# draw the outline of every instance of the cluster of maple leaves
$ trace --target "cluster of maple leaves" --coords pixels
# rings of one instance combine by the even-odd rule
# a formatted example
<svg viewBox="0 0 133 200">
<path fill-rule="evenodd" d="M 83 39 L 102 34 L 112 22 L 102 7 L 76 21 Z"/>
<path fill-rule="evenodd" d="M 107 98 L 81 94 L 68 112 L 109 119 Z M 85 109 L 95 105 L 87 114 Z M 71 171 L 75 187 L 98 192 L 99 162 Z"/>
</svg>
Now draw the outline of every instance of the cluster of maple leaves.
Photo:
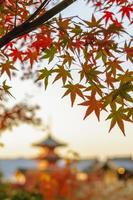
<svg viewBox="0 0 133 200">
<path fill-rule="evenodd" d="M 37 28 L 26 33 L 23 29 L 20 35 L 15 38 L 16 28 L 24 24 L 29 25 L 34 24 L 34 21 L 44 14 L 53 5 L 53 0 L 27 0 L 8 0 L 4 1 L 0 0 L 0 36 L 1 34 L 0 45 L 2 47 L 0 51 L 0 63 L 1 77 L 6 75 L 10 79 L 14 76 L 18 76 L 23 80 L 31 78 L 38 83 L 43 81 L 45 90 L 49 83 L 49 79 L 53 83 L 59 80 L 65 91 L 64 96 L 70 95 L 71 105 L 73 106 L 77 97 L 81 98 L 83 102 L 79 103 L 79 105 L 87 107 L 84 119 L 94 112 L 99 121 L 100 119 L 100 114 L 104 109 L 108 114 L 107 119 L 111 120 L 110 130 L 117 124 L 125 135 L 124 125 L 124 121 L 133 122 L 133 109 L 132 105 L 133 101 L 132 97 L 133 85 L 132 86 L 133 76 L 132 68 L 133 60 L 133 38 L 132 34 L 133 24 L 133 3 L 129 0 L 91 0 L 87 6 L 93 6 L 93 13 L 91 19 L 87 20 L 82 19 L 74 13 L 74 17 L 61 18 L 61 15 L 46 22 L 41 24 Z M 13 33 L 15 39 L 2 46 L 1 43 L 5 35 L 9 35 L 12 37 Z M 10 86 L 4 81 L 1 86 L 1 91 L 10 94 Z M 61 1 L 66 3 L 66 0 Z"/>
</svg>

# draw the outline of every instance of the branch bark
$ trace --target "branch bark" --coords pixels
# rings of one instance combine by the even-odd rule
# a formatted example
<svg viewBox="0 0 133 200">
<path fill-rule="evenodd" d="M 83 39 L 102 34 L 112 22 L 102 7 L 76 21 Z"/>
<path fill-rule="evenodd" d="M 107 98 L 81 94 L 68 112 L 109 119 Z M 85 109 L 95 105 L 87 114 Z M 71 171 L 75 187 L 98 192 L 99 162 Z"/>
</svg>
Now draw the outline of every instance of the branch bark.
<svg viewBox="0 0 133 200">
<path fill-rule="evenodd" d="M 73 3 L 77 1 L 78 0 L 64 0 L 62 1 L 58 4 L 49 10 L 47 11 L 42 15 L 36 19 L 30 22 L 29 21 L 25 22 L 22 24 L 14 28 L 9 32 L 1 38 L 0 39 L 0 48 L 4 47 L 7 44 L 14 39 L 18 38 L 18 37 L 28 33 L 36 29 L 45 23 L 57 14 L 59 13 L 69 6 Z"/>
</svg>

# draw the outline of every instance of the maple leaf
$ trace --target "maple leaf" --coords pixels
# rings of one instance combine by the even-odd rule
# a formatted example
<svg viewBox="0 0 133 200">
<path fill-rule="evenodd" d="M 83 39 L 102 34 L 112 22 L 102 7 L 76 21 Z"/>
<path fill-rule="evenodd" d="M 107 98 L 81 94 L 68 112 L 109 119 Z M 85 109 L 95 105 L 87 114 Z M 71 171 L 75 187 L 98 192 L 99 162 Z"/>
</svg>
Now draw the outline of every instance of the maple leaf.
<svg viewBox="0 0 133 200">
<path fill-rule="evenodd" d="M 83 70 L 79 71 L 80 75 L 80 82 L 85 76 L 86 82 L 87 84 L 87 82 L 91 82 L 91 83 L 95 81 L 95 82 L 99 83 L 98 76 L 100 73 L 101 75 L 101 72 L 97 70 L 97 67 L 93 67 L 93 66 L 94 65 L 85 63 L 82 65 L 82 69 Z"/>
<path fill-rule="evenodd" d="M 45 50 L 44 52 L 44 56 L 41 58 L 47 58 L 49 63 L 53 60 L 57 51 L 56 47 L 55 46 L 51 46 L 51 48 Z"/>
<path fill-rule="evenodd" d="M 97 1 L 94 5 L 97 7 L 95 8 L 100 8 L 102 6 L 102 2 L 101 1 Z"/>
<path fill-rule="evenodd" d="M 76 40 L 72 42 L 72 46 L 77 49 L 78 53 L 80 52 L 80 48 L 81 50 L 84 46 L 85 45 L 85 41 L 83 41 L 80 39 L 76 39 Z"/>
<path fill-rule="evenodd" d="M 103 63 L 105 64 L 107 61 L 108 56 L 110 57 L 114 57 L 113 53 L 112 52 L 112 51 L 116 51 L 117 46 L 113 40 L 110 40 L 105 39 L 101 40 L 98 40 L 97 39 L 96 44 L 98 47 L 97 53 L 95 59 L 103 58 L 102 59 Z"/>
<path fill-rule="evenodd" d="M 32 47 L 34 47 L 39 53 L 40 48 L 41 50 L 44 49 L 45 49 L 51 46 L 52 44 L 52 38 L 49 36 L 41 35 L 37 35 L 37 37 L 36 41 L 32 43 Z"/>
<path fill-rule="evenodd" d="M 46 68 L 39 70 L 40 75 L 39 76 L 35 82 L 36 82 L 43 79 L 44 80 L 45 90 L 47 89 L 48 84 L 48 80 L 51 75 L 52 75 L 53 71 L 53 69 L 47 70 L 49 69 Z"/>
<path fill-rule="evenodd" d="M 25 54 L 24 61 L 25 61 L 29 60 L 30 62 L 31 67 L 32 66 L 36 60 L 37 63 L 38 54 L 37 51 L 32 49 L 33 50 L 28 49 L 24 54 Z"/>
<path fill-rule="evenodd" d="M 3 83 L 2 87 L 5 93 L 8 94 L 14 98 L 16 98 L 9 92 L 11 91 L 9 91 L 12 87 L 6 84 L 6 79 L 4 82 L 3 80 Z"/>
<path fill-rule="evenodd" d="M 123 32 L 127 33 L 126 32 L 123 27 L 121 22 L 120 24 L 118 21 L 119 20 L 114 19 L 116 20 L 113 20 L 113 23 L 109 25 L 106 29 L 103 29 L 103 33 L 105 37 L 106 38 L 112 34 L 112 35 L 116 35 L 115 34 L 119 36 L 120 36 L 122 32 L 125 33 Z"/>
<path fill-rule="evenodd" d="M 133 13 L 133 4 L 129 5 L 120 7 L 122 8 L 118 11 L 122 13 L 122 18 L 125 16 L 127 16 L 130 21 L 131 17 L 131 13 Z"/>
<path fill-rule="evenodd" d="M 107 72 L 106 75 L 106 80 L 105 80 L 107 84 L 107 86 L 113 88 L 114 90 L 114 82 L 116 82 L 116 77 L 115 79 L 113 75 L 112 77 L 112 72 L 110 71 L 111 72 Z"/>
<path fill-rule="evenodd" d="M 113 21 L 114 20 L 113 15 L 114 17 L 114 13 L 109 11 L 104 11 L 104 16 L 101 18 L 105 19 L 105 23 L 107 24 L 109 20 Z"/>
<path fill-rule="evenodd" d="M 127 117 L 124 111 L 123 107 L 121 107 L 118 109 L 117 110 L 116 106 L 113 106 L 111 111 L 111 115 L 110 113 L 106 120 L 110 120 L 111 118 L 111 122 L 109 131 L 110 133 L 111 129 L 115 126 L 116 122 L 119 128 L 120 128 L 124 135 L 125 135 L 124 122 L 125 119 L 127 122 Z"/>
<path fill-rule="evenodd" d="M 63 61 L 62 65 L 66 64 L 67 62 L 69 66 L 69 68 L 74 60 L 75 60 L 73 56 L 72 56 L 67 52 L 64 53 L 66 54 L 59 56 L 64 59 L 63 60 Z"/>
<path fill-rule="evenodd" d="M 80 84 L 76 83 L 78 84 L 72 84 L 73 83 L 69 82 L 70 83 L 62 87 L 67 88 L 67 90 L 62 97 L 66 96 L 66 95 L 70 94 L 71 101 L 71 105 L 72 107 L 75 101 L 76 97 L 76 95 L 77 95 L 84 99 L 85 98 L 81 90 L 85 87 L 84 86 Z"/>
<path fill-rule="evenodd" d="M 91 96 L 95 96 L 97 93 L 101 98 L 103 96 L 103 92 L 102 89 L 105 88 L 104 86 L 99 83 L 98 85 L 98 83 L 90 82 L 90 86 L 86 87 L 87 88 L 83 91 L 90 91 L 91 92 Z"/>
<path fill-rule="evenodd" d="M 6 15 L 5 22 L 6 23 L 10 24 L 11 26 L 13 23 L 13 16 L 9 14 L 10 15 Z"/>
<path fill-rule="evenodd" d="M 106 71 L 110 71 L 112 75 L 113 74 L 115 78 L 116 75 L 117 70 L 124 72 L 122 71 L 124 71 L 122 66 L 120 64 L 124 62 L 122 61 L 121 61 L 117 58 L 116 58 L 112 60 L 109 59 L 108 62 L 105 63 L 106 67 Z"/>
<path fill-rule="evenodd" d="M 118 96 L 122 98 L 120 99 L 124 99 L 128 101 L 133 103 L 133 99 L 129 94 L 129 92 L 133 92 L 133 86 L 131 82 L 124 82 L 126 83 L 121 83 L 118 89 L 114 90 L 112 93 L 112 100 L 114 101 Z"/>
<path fill-rule="evenodd" d="M 129 107 L 125 109 L 125 111 L 127 114 L 127 121 L 129 121 L 133 122 L 133 107 Z M 129 120 L 130 119 L 132 120 Z"/>
<path fill-rule="evenodd" d="M 92 73 L 90 73 L 93 68 L 92 69 L 93 65 L 92 64 L 88 64 L 86 61 L 83 65 L 82 63 L 82 70 L 79 71 L 80 76 L 80 80 L 81 82 L 84 77 L 86 78 L 86 81 L 87 83 L 90 77 L 88 76 Z M 94 72 L 93 74 L 95 74 Z"/>
<path fill-rule="evenodd" d="M 20 51 L 16 48 L 13 49 L 12 47 L 11 51 L 13 51 L 8 55 L 14 58 L 13 59 L 14 63 L 18 58 L 21 62 L 23 61 L 22 56 L 24 53 L 21 51 Z"/>
<path fill-rule="evenodd" d="M 92 15 L 91 21 L 88 21 L 84 20 L 84 21 L 89 27 L 94 28 L 101 28 L 102 25 L 100 24 L 102 20 L 102 18 L 101 18 L 97 20 L 96 19 L 94 15 Z"/>
<path fill-rule="evenodd" d="M 128 60 L 129 59 L 133 64 L 133 47 L 131 45 L 131 40 L 128 45 L 126 42 L 125 42 L 123 50 L 126 54 L 126 59 Z"/>
<path fill-rule="evenodd" d="M 89 116 L 92 112 L 95 112 L 95 114 L 99 122 L 100 118 L 100 112 L 103 106 L 103 102 L 100 100 L 96 100 L 95 96 L 93 95 L 91 96 L 86 96 L 87 100 L 88 101 L 85 101 L 79 104 L 79 105 L 83 106 L 87 106 L 87 109 L 85 114 L 84 119 Z"/>
<path fill-rule="evenodd" d="M 121 28 L 122 28 L 122 23 L 120 22 L 116 19 L 113 20 L 113 21 L 116 27 Z"/>
<path fill-rule="evenodd" d="M 8 60 L 6 61 L 8 62 L 3 63 L 0 65 L 1 71 L 1 75 L 5 72 L 8 76 L 11 80 L 11 70 L 18 70 L 13 66 L 13 62 L 12 62 Z"/>
<path fill-rule="evenodd" d="M 53 82 L 53 83 L 61 78 L 63 82 L 63 84 L 65 84 L 67 79 L 68 78 L 72 79 L 70 72 L 70 70 L 66 70 L 63 66 L 58 65 L 58 69 L 54 69 L 53 72 L 57 73 L 57 74 Z"/>
<path fill-rule="evenodd" d="M 133 71 L 131 71 L 127 70 L 124 74 L 118 74 L 117 81 L 121 83 L 122 84 L 129 82 L 127 83 L 132 82 L 133 82 Z"/>
<path fill-rule="evenodd" d="M 61 15 L 60 14 L 59 19 L 57 22 L 58 27 L 59 25 L 59 30 L 64 31 L 62 32 L 66 32 L 66 31 L 69 27 L 70 22 L 70 18 L 66 19 L 62 19 Z"/>
<path fill-rule="evenodd" d="M 74 33 L 74 37 L 77 36 L 81 35 L 82 31 L 81 27 L 80 26 L 76 24 L 74 28 L 73 27 L 71 32 Z"/>
</svg>

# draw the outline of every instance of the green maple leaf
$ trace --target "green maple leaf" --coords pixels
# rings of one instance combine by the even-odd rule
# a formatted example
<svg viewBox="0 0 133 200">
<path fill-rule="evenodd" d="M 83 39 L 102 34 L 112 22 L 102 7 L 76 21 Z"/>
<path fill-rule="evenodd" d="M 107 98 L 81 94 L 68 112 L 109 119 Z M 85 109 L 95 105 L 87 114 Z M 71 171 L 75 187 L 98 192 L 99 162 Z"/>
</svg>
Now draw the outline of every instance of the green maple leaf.
<svg viewBox="0 0 133 200">
<path fill-rule="evenodd" d="M 84 98 L 84 96 L 81 90 L 85 87 L 84 86 L 80 84 L 76 83 L 78 84 L 72 84 L 70 81 L 69 84 L 68 84 L 63 87 L 68 89 L 67 90 L 64 94 L 63 97 L 69 94 L 70 94 L 71 102 L 72 107 L 74 103 L 77 95 L 81 97 L 83 100 Z"/>
<path fill-rule="evenodd" d="M 128 82 L 120 84 L 119 88 L 114 91 L 112 97 L 113 102 L 118 96 L 121 97 L 121 98 L 126 100 L 130 102 L 133 102 L 133 99 L 129 93 L 129 92 L 133 92 L 133 86 L 131 82 Z"/>
<path fill-rule="evenodd" d="M 73 79 L 72 78 L 70 72 L 70 70 L 66 70 L 63 66 L 59 66 L 58 64 L 58 68 L 53 70 L 53 72 L 57 73 L 57 74 L 53 82 L 53 83 L 58 80 L 61 79 L 62 79 L 64 85 L 66 82 L 67 78 Z"/>
<path fill-rule="evenodd" d="M 47 70 L 49 69 L 46 68 L 39 70 L 40 75 L 39 76 L 35 82 L 39 81 L 40 80 L 44 80 L 45 90 L 47 89 L 49 77 L 52 75 L 53 71 L 53 69 Z"/>
<path fill-rule="evenodd" d="M 44 55 L 43 58 L 47 58 L 49 63 L 53 60 L 57 51 L 57 50 L 53 45 L 51 48 L 47 49 L 44 51 Z"/>
<path fill-rule="evenodd" d="M 5 93 L 13 97 L 14 99 L 15 97 L 9 92 L 11 91 L 9 91 L 12 87 L 6 84 L 6 79 L 4 82 L 3 80 L 3 84 L 2 87 Z"/>
<path fill-rule="evenodd" d="M 111 129 L 116 125 L 114 124 L 117 124 L 119 128 L 120 128 L 124 135 L 125 135 L 124 122 L 124 120 L 127 121 L 127 115 L 125 113 L 123 106 L 121 106 L 121 107 L 117 109 L 116 106 L 113 106 L 111 112 L 111 113 L 107 118 L 106 120 L 111 119 L 111 122 L 109 131 L 110 133 Z"/>
</svg>

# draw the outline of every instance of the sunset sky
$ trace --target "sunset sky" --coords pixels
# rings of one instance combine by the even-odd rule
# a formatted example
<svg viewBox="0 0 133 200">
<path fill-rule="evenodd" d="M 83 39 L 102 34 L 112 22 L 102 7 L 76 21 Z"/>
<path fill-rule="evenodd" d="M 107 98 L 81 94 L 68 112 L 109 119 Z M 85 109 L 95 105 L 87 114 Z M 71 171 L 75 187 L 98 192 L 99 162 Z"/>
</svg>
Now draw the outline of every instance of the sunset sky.
<svg viewBox="0 0 133 200">
<path fill-rule="evenodd" d="M 21 83 L 20 81 L 12 80 L 13 87 L 12 92 L 16 99 L 17 100 L 11 99 L 12 103 L 19 102 L 26 97 L 24 94 L 28 94 L 34 96 L 28 101 L 31 103 L 39 104 L 41 107 L 40 115 L 45 122 L 49 122 L 51 118 L 50 123 L 53 135 L 60 141 L 68 143 L 66 150 L 62 150 L 59 152 L 65 155 L 67 151 L 72 150 L 77 152 L 83 157 L 92 157 L 94 156 L 99 157 L 102 159 L 106 157 L 117 155 L 133 155 L 133 133 L 131 125 L 126 124 L 126 137 L 124 137 L 120 130 L 116 127 L 108 134 L 109 122 L 104 120 L 107 118 L 106 113 L 102 113 L 100 122 L 97 121 L 96 117 L 92 115 L 84 121 L 83 118 L 85 110 L 79 106 L 74 105 L 74 108 L 71 108 L 69 97 L 61 98 L 64 92 L 61 88 L 59 83 L 57 83 L 48 87 L 47 91 L 44 90 L 44 88 L 38 88 L 33 85 L 30 81 Z M 46 136 L 46 132 L 40 130 L 34 127 L 26 125 L 21 125 L 20 127 L 14 128 L 12 132 L 7 131 L 1 135 L 0 141 L 4 143 L 5 147 L 0 149 L 0 158 L 4 158 L 25 157 L 33 157 L 37 155 L 38 151 L 30 147 L 31 143 L 39 141 L 42 138 Z M 67 9 L 64 13 L 67 15 L 78 15 L 89 18 L 90 16 L 90 12 L 89 7 L 85 6 L 84 0 L 82 3 L 76 3 Z"/>
</svg>

